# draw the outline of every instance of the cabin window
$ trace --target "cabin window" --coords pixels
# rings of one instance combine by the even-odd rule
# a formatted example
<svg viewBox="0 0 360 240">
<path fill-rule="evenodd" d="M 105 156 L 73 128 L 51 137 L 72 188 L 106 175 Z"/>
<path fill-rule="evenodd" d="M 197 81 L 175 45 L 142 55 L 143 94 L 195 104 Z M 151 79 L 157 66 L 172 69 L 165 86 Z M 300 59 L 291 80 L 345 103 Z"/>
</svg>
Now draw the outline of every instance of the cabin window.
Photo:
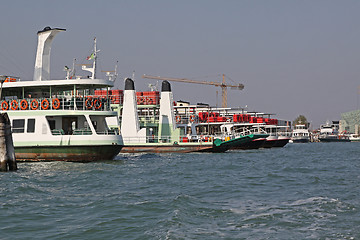
<svg viewBox="0 0 360 240">
<path fill-rule="evenodd" d="M 56 124 L 56 121 L 54 120 L 48 120 L 49 126 L 50 126 L 50 130 L 54 130 L 56 127 L 55 128 Z"/>
<path fill-rule="evenodd" d="M 34 133 L 35 131 L 35 119 L 28 119 L 27 126 L 27 132 L 30 133 Z"/>
<path fill-rule="evenodd" d="M 92 121 L 92 123 L 96 132 L 97 129 L 97 121 Z"/>
<path fill-rule="evenodd" d="M 14 119 L 13 122 L 12 126 L 13 128 L 13 133 L 24 133 L 25 120 L 23 119 Z"/>
</svg>

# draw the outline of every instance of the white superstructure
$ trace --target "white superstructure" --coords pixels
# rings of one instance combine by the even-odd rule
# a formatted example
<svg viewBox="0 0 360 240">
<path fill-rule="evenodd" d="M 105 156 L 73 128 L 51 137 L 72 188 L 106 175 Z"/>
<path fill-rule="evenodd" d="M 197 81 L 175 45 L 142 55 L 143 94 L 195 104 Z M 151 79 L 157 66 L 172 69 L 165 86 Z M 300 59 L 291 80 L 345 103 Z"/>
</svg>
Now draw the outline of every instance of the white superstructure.
<svg viewBox="0 0 360 240">
<path fill-rule="evenodd" d="M 50 68 L 50 58 L 51 42 L 56 34 L 66 29 L 52 29 L 48 27 L 38 33 L 38 45 L 33 81 L 17 81 L 5 82 L 2 87 L 1 106 L 2 110 L 7 112 L 12 124 L 14 145 L 17 161 L 50 161 L 54 160 L 71 161 L 84 161 L 109 160 L 118 154 L 123 146 L 122 136 L 116 131 L 109 129 L 106 123 L 106 117 L 116 117 L 117 113 L 111 111 L 109 99 L 96 97 L 90 94 L 96 89 L 106 89 L 113 86 L 113 82 L 108 80 L 81 78 L 74 79 L 54 80 L 49 80 Z"/>
</svg>

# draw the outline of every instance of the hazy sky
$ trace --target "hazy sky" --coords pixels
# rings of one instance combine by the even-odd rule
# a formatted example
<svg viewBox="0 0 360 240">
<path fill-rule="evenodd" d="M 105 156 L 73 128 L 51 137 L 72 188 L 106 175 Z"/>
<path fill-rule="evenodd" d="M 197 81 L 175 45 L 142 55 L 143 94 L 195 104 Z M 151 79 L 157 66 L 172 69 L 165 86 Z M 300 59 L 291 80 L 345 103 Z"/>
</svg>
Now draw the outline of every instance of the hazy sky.
<svg viewBox="0 0 360 240">
<path fill-rule="evenodd" d="M 300 114 L 304 115 L 317 127 L 328 120 L 339 120 L 341 113 L 357 109 L 359 105 L 358 87 L 360 83 L 360 1 L 342 0 L 271 0 L 244 0 L 183 0 L 179 1 L 163 0 L 132 0 L 126 1 L 86 0 L 38 1 L 2 0 L 0 19 L 1 29 L 0 52 L 0 74 L 9 74 L 32 80 L 37 42 L 37 32 L 47 26 L 68 29 L 57 35 L 52 45 L 51 60 L 51 78 L 56 79 L 65 78 L 64 65 L 72 66 L 73 58 L 77 58 L 79 63 L 86 63 L 85 59 L 90 53 L 93 43 L 93 37 L 97 38 L 99 53 L 99 70 L 113 70 L 117 60 L 120 75 L 116 83 L 116 87 L 123 89 L 123 77 L 130 77 L 135 70 L 136 89 L 140 91 L 148 90 L 148 84 L 157 82 L 140 78 L 143 74 L 211 81 L 221 81 L 221 74 L 226 74 L 235 82 L 245 84 L 243 91 L 228 90 L 228 105 L 233 107 L 248 106 L 248 110 L 272 113 L 276 113 L 279 119 L 293 120 Z M 218 105 L 222 104 L 220 88 L 212 86 L 171 82 L 175 100 L 186 100 L 193 103 L 202 102 L 216 105 L 218 90 Z"/>
</svg>

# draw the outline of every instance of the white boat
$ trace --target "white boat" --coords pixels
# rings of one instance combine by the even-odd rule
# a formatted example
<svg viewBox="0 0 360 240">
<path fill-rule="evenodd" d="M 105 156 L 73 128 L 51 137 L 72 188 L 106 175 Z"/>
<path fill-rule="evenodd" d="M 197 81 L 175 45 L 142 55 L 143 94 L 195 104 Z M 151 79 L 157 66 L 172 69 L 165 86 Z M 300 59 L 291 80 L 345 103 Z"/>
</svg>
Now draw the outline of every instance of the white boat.
<svg viewBox="0 0 360 240">
<path fill-rule="evenodd" d="M 310 135 L 309 131 L 304 124 L 297 124 L 296 126 L 295 124 L 295 129 L 292 131 L 291 142 L 296 143 L 306 143 L 310 141 Z"/>
<path fill-rule="evenodd" d="M 349 140 L 352 142 L 360 142 L 360 135 L 358 134 L 352 134 L 349 136 Z"/>
<path fill-rule="evenodd" d="M 34 80 L 26 81 L 14 78 L 3 77 L 3 79 L 15 79 L 2 84 L 1 105 L 2 110 L 7 112 L 12 124 L 14 147 L 17 161 L 80 161 L 84 162 L 100 160 L 111 160 L 118 154 L 123 146 L 122 138 L 118 131 L 108 129 L 105 118 L 114 116 L 118 114 L 110 110 L 110 101 L 106 98 L 95 98 L 91 95 L 95 89 L 113 87 L 112 81 L 95 78 L 95 66 L 96 58 L 93 59 L 92 77 L 83 79 L 79 77 L 72 79 L 50 80 L 50 53 L 52 40 L 57 33 L 66 29 L 52 29 L 48 27 L 38 33 L 38 45 L 35 65 Z M 96 46 L 93 53 L 96 54 Z"/>
<path fill-rule="evenodd" d="M 330 121 L 327 121 L 326 124 L 324 124 L 320 126 L 320 132 L 318 138 L 320 142 L 350 142 L 349 135 L 344 132 L 339 133 L 339 125 L 338 121 L 333 121 L 331 124 Z"/>
</svg>

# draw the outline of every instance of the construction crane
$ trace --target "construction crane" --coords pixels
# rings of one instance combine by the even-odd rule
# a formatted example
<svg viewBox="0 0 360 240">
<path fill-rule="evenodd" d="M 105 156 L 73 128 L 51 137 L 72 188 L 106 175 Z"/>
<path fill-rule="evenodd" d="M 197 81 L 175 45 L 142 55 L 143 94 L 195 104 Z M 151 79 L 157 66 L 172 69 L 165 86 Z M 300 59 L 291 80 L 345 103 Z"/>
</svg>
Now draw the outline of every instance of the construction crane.
<svg viewBox="0 0 360 240">
<path fill-rule="evenodd" d="M 225 74 L 222 75 L 222 82 L 216 82 L 200 81 L 183 78 L 172 78 L 158 77 L 144 74 L 142 77 L 143 78 L 161 80 L 173 81 L 180 82 L 191 83 L 200 84 L 211 85 L 219 87 L 221 87 L 222 91 L 222 107 L 225 108 L 227 107 L 227 88 L 229 87 L 232 89 L 236 89 L 241 90 L 245 87 L 244 86 L 243 84 L 234 85 L 226 84 L 225 79 Z"/>
</svg>

